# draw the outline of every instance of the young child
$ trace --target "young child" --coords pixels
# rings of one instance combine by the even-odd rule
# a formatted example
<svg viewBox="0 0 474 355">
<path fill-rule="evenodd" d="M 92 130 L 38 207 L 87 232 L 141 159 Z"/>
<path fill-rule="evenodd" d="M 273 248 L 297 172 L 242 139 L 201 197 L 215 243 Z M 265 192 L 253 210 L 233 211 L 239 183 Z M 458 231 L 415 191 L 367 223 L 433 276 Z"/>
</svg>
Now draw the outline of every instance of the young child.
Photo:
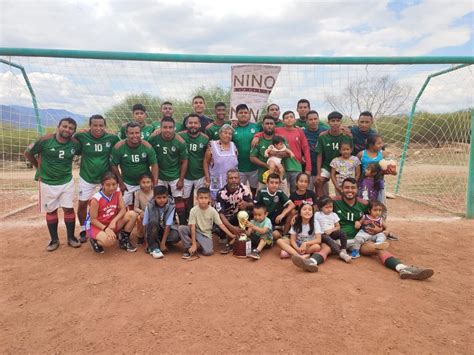
<svg viewBox="0 0 474 355">
<path fill-rule="evenodd" d="M 139 182 L 140 186 L 140 190 L 137 190 L 134 194 L 134 210 L 138 215 L 136 226 L 137 227 L 138 235 L 137 244 L 143 245 L 145 240 L 144 235 L 143 221 L 145 210 L 149 202 L 153 197 L 153 185 L 151 176 L 149 173 L 145 173 L 140 177 Z"/>
<path fill-rule="evenodd" d="M 339 220 L 340 220 L 337 214 L 333 212 L 333 202 L 330 197 L 324 196 L 319 199 L 318 204 L 319 211 L 315 213 L 315 220 L 319 223 L 322 233 L 322 242 L 327 244 L 331 249 L 332 253 L 337 254 L 343 260 L 348 263 L 350 263 L 352 258 L 347 253 L 347 238 L 344 232 L 341 231 Z M 340 245 L 335 241 L 340 240 Z"/>
<path fill-rule="evenodd" d="M 167 252 L 167 244 L 180 242 L 180 238 L 177 227 L 174 223 L 175 213 L 175 204 L 173 198 L 168 195 L 168 187 L 161 185 L 154 187 L 152 199 L 148 202 L 144 212 L 143 225 L 146 230 L 147 244 L 148 244 L 147 251 L 153 258 L 160 259 L 164 257 L 163 252 Z"/>
<path fill-rule="evenodd" d="M 270 220 L 267 216 L 267 210 L 265 204 L 255 204 L 253 208 L 253 219 L 246 222 L 247 228 L 246 234 L 250 238 L 252 242 L 252 246 L 257 245 L 248 256 L 256 260 L 260 260 L 260 255 L 262 251 L 265 247 L 271 247 L 273 243 L 272 224 Z"/>
<path fill-rule="evenodd" d="M 386 241 L 386 237 L 383 231 L 387 228 L 382 217 L 382 213 L 384 205 L 375 199 L 374 201 L 369 201 L 368 208 L 368 214 L 364 214 L 360 220 L 355 222 L 355 228 L 360 229 L 354 239 L 354 243 L 352 249 L 352 258 L 356 258 L 360 257 L 360 249 L 361 245 L 368 241 L 375 241 L 375 248 L 381 250 L 386 249 L 390 244 Z M 374 228 L 381 229 L 380 231 L 373 231 Z"/>
<path fill-rule="evenodd" d="M 311 254 L 320 251 L 321 247 L 321 230 L 318 222 L 315 220 L 312 205 L 304 203 L 298 208 L 297 216 L 290 230 L 290 240 L 286 237 L 277 240 L 277 244 L 280 248 L 291 256 L 296 255 L 300 255 Z"/>
<path fill-rule="evenodd" d="M 210 200 L 211 201 L 209 188 L 202 187 L 197 190 L 197 200 L 198 204 L 191 209 L 188 222 L 188 226 L 181 225 L 178 229 L 179 234 L 185 250 L 182 256 L 183 259 L 194 260 L 196 252 L 200 246 L 203 255 L 209 256 L 213 254 L 214 250 L 213 248 L 212 231 L 213 224 L 215 224 L 232 239 L 239 237 L 233 235 L 222 222 L 216 209 L 210 205 Z"/>
<path fill-rule="evenodd" d="M 298 209 L 303 203 L 309 204 L 313 206 L 313 210 L 316 211 L 317 209 L 317 198 L 315 192 L 311 190 L 308 190 L 309 180 L 309 175 L 303 172 L 296 175 L 296 190 L 290 194 L 290 199 Z"/>
<path fill-rule="evenodd" d="M 282 190 L 278 190 L 281 180 L 278 174 L 273 173 L 268 176 L 267 183 L 267 187 L 258 191 L 255 198 L 254 203 L 260 203 L 265 205 L 268 213 L 268 218 L 271 220 L 274 230 L 276 226 L 282 227 L 282 234 L 286 234 L 290 228 L 291 224 L 291 219 L 289 216 L 290 212 L 294 209 L 294 204 Z M 280 236 L 280 232 L 276 232 L 273 237 L 277 240 Z"/>
<path fill-rule="evenodd" d="M 127 211 L 121 192 L 118 186 L 118 180 L 116 175 L 112 172 L 108 172 L 103 175 L 101 181 L 102 189 L 94 195 L 89 202 L 89 207 L 88 226 L 87 231 L 90 238 L 89 239 L 92 249 L 97 253 L 104 253 L 104 247 L 109 247 L 113 245 L 117 239 L 118 232 L 119 247 L 129 252 L 135 252 L 136 248 L 130 241 L 130 234 L 136 222 L 137 214 L 133 211 Z"/>
<path fill-rule="evenodd" d="M 342 183 L 346 178 L 351 177 L 359 181 L 360 173 L 360 160 L 355 156 L 351 155 L 352 147 L 350 143 L 346 142 L 341 142 L 339 145 L 340 156 L 333 159 L 330 164 L 331 170 L 331 180 L 334 185 L 337 195 L 341 195 L 342 190 Z"/>
<path fill-rule="evenodd" d="M 380 194 L 380 190 L 384 189 L 384 185 L 383 172 L 381 166 L 377 163 L 368 164 L 364 172 L 364 175 L 359 184 L 359 197 L 363 199 L 368 201 L 372 201 L 377 200 Z"/>
<path fill-rule="evenodd" d="M 264 155 L 267 159 L 267 164 L 269 167 L 270 174 L 274 172 L 279 174 L 282 179 L 285 174 L 285 170 L 282 164 L 282 158 L 274 156 L 269 156 L 271 152 L 286 152 L 291 156 L 288 158 L 294 158 L 295 156 L 291 150 L 287 148 L 285 144 L 285 140 L 282 136 L 274 135 L 272 143 L 265 151 Z"/>
</svg>

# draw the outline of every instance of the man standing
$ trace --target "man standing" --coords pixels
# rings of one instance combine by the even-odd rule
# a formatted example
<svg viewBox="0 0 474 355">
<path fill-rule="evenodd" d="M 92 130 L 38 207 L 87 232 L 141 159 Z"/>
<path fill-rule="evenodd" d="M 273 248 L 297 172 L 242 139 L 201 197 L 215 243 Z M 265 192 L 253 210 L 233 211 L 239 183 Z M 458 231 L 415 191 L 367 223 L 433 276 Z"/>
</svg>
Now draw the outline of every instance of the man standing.
<svg viewBox="0 0 474 355">
<path fill-rule="evenodd" d="M 205 133 L 206 128 L 209 124 L 213 122 L 214 121 L 210 118 L 204 115 L 205 109 L 205 102 L 204 97 L 200 96 L 202 95 L 196 95 L 198 96 L 194 96 L 192 100 L 192 104 L 193 112 L 199 115 L 200 121 L 200 131 L 204 133 Z M 185 118 L 183 122 L 183 127 L 187 127 L 187 122 Z"/>
<path fill-rule="evenodd" d="M 187 116 L 187 131 L 179 133 L 179 135 L 185 142 L 187 146 L 188 156 L 188 165 L 185 177 L 184 178 L 184 184 L 182 196 L 186 201 L 186 215 L 188 215 L 190 210 L 193 205 L 193 188 L 195 192 L 201 187 L 205 187 L 204 169 L 203 166 L 204 156 L 210 139 L 198 129 L 200 129 L 200 123 L 199 116 L 194 113 Z"/>
<path fill-rule="evenodd" d="M 318 112 L 314 110 L 310 110 L 306 116 L 306 120 L 307 126 L 304 133 L 308 141 L 310 151 L 311 159 L 311 176 L 310 183 L 307 189 L 314 190 L 314 183 L 316 178 L 317 172 L 317 154 L 316 150 L 318 138 L 321 133 L 327 130 L 326 126 L 323 127 L 320 122 Z M 323 188 L 324 195 L 329 195 L 327 182 Z"/>
<path fill-rule="evenodd" d="M 78 140 L 81 145 L 81 162 L 79 176 L 79 201 L 77 214 L 81 228 L 80 237 L 81 244 L 87 241 L 85 226 L 88 202 L 100 187 L 101 179 L 104 173 L 110 170 L 110 155 L 113 148 L 119 140 L 117 136 L 106 132 L 106 121 L 104 117 L 100 115 L 92 115 L 89 120 L 89 131 L 76 133 L 74 137 Z"/>
<path fill-rule="evenodd" d="M 142 140 L 147 140 L 151 134 L 154 130 L 154 127 L 152 125 L 148 125 L 145 121 L 147 117 L 146 109 L 144 105 L 140 104 L 135 104 L 132 108 L 132 122 L 136 123 L 140 127 L 141 137 Z M 127 138 L 126 132 L 127 128 L 127 124 L 124 124 L 121 128 L 117 135 L 122 140 Z"/>
<path fill-rule="evenodd" d="M 307 116 L 311 110 L 311 106 L 309 100 L 305 99 L 300 99 L 297 104 L 297 110 L 299 117 L 296 122 L 296 127 L 298 127 L 304 130 L 307 128 Z M 323 128 L 327 130 L 329 128 L 328 126 L 321 122 L 320 124 L 322 129 Z"/>
<path fill-rule="evenodd" d="M 240 177 L 243 184 L 249 183 L 253 195 L 255 195 L 258 183 L 257 167 L 250 161 L 250 157 L 251 143 L 256 133 L 260 131 L 260 127 L 255 123 L 250 123 L 250 116 L 248 106 L 245 104 L 239 104 L 236 108 L 236 113 L 238 122 L 233 135 L 233 140 L 237 148 L 238 154 L 238 168 L 240 172 Z"/>
<path fill-rule="evenodd" d="M 225 103 L 221 102 L 217 102 L 215 106 L 215 112 L 216 120 L 207 126 L 205 131 L 210 140 L 218 140 L 219 138 L 219 131 L 221 127 L 225 124 L 230 124 L 230 122 L 229 121 L 225 121 L 225 117 L 227 112 L 227 109 Z"/>
<path fill-rule="evenodd" d="M 252 196 L 246 185 L 241 184 L 240 175 L 238 169 L 232 169 L 227 172 L 227 184 L 217 192 L 215 207 L 220 217 L 222 222 L 232 234 L 239 235 L 243 232 L 238 225 L 237 214 L 240 210 L 244 210 L 251 209 L 253 202 Z M 225 248 L 220 252 L 223 254 L 227 254 L 233 250 L 233 245 L 227 243 Z M 219 236 L 225 238 L 225 233 L 219 231 Z"/>
<path fill-rule="evenodd" d="M 181 224 L 185 224 L 185 205 L 183 199 L 183 194 L 184 180 L 188 166 L 188 153 L 185 141 L 181 136 L 175 134 L 175 121 L 171 118 L 163 118 L 161 121 L 161 127 L 159 135 L 155 133 L 149 138 L 149 142 L 155 151 L 159 167 L 160 167 L 158 185 L 162 185 L 170 188 L 171 193 L 175 200 L 175 207 Z"/>
<path fill-rule="evenodd" d="M 284 125 L 282 121 L 280 119 L 280 108 L 277 104 L 273 103 L 274 104 L 270 104 L 267 108 L 267 115 L 271 116 L 274 120 L 275 124 L 275 127 L 283 127 Z"/>
<path fill-rule="evenodd" d="M 77 127 L 76 121 L 68 117 L 60 120 L 55 134 L 51 134 L 41 137 L 35 142 L 29 145 L 25 152 L 25 157 L 37 170 L 35 178 L 39 181 L 40 197 L 40 204 L 41 212 L 46 213 L 46 220 L 51 239 L 46 249 L 48 251 L 54 251 L 59 247 L 58 226 L 58 217 L 57 210 L 61 207 L 64 213 L 64 221 L 66 226 L 68 245 L 74 248 L 78 248 L 81 244 L 74 235 L 75 225 L 75 215 L 73 206 L 74 190 L 74 182 L 72 176 L 72 164 L 74 156 L 80 151 L 80 144 L 73 136 Z"/>
<path fill-rule="evenodd" d="M 126 206 L 130 207 L 133 203 L 134 192 L 140 189 L 139 180 L 143 174 L 151 172 L 153 184 L 156 185 L 158 174 L 158 166 L 155 152 L 149 143 L 141 139 L 140 126 L 134 122 L 127 123 L 126 131 L 127 139 L 117 143 L 112 150 L 111 157 L 111 170 L 115 173 L 118 178 L 120 188 L 123 194 L 124 201 Z"/>
</svg>

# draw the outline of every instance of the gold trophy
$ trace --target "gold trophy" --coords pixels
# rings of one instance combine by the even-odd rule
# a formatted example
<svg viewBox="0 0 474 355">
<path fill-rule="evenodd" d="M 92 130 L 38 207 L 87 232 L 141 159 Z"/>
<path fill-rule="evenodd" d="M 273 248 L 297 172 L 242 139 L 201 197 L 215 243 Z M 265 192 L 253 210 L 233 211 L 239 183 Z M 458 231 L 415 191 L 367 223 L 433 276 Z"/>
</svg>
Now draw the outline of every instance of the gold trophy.
<svg viewBox="0 0 474 355">
<path fill-rule="evenodd" d="M 239 257 L 245 258 L 249 252 L 251 243 L 248 239 L 245 233 L 246 227 L 246 223 L 249 219 L 249 214 L 245 211 L 239 211 L 237 214 L 237 218 L 241 232 L 239 239 L 235 241 L 234 250 L 234 256 Z"/>
</svg>

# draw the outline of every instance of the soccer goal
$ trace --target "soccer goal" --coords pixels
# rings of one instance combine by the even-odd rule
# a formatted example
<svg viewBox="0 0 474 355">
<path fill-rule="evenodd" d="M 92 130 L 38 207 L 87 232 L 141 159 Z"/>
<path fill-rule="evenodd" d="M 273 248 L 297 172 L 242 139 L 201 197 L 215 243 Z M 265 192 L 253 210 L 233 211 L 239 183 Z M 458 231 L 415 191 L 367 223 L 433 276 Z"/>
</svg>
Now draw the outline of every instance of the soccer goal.
<svg viewBox="0 0 474 355">
<path fill-rule="evenodd" d="M 123 123 L 131 120 L 131 106 L 140 102 L 147 107 L 148 123 L 159 120 L 161 103 L 172 101 L 175 120 L 180 121 L 192 110 L 191 101 L 193 96 L 202 95 L 206 101 L 205 115 L 214 117 L 214 104 L 222 101 L 230 108 L 232 85 L 241 85 L 244 92 L 259 90 L 269 95 L 260 109 L 252 110 L 253 119 L 258 120 L 265 114 L 266 104 L 277 103 L 282 113 L 287 110 L 296 111 L 296 102 L 303 98 L 311 101 L 311 109 L 318 110 L 321 122 L 326 122 L 327 113 L 336 110 L 344 114 L 344 125 L 357 125 L 358 113 L 368 110 L 374 114 L 373 126 L 383 138 L 387 155 L 397 161 L 399 175 L 386 177 L 386 191 L 458 214 L 474 217 L 474 156 L 471 142 L 473 129 L 474 57 L 280 57 L 164 54 L 0 48 L 0 147 L 0 216 L 36 203 L 37 195 L 33 169 L 27 165 L 22 154 L 28 144 L 44 133 L 53 132 L 60 118 L 68 116 L 77 120 L 80 129 L 87 127 L 89 115 L 100 114 L 106 117 L 109 131 L 116 132 Z M 233 68 L 247 64 L 263 65 L 278 69 L 271 78 L 257 76 L 235 76 Z"/>
</svg>

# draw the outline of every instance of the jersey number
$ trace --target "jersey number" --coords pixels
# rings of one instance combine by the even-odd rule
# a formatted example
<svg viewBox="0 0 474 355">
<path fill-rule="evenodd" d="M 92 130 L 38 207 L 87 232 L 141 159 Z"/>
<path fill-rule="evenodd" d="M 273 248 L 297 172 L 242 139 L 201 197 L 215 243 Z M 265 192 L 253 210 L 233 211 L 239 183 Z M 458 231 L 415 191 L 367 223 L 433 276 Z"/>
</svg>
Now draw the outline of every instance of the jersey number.
<svg viewBox="0 0 474 355">
<path fill-rule="evenodd" d="M 102 152 L 103 148 L 102 149 L 102 144 L 97 144 L 93 145 L 95 146 L 95 151 L 98 152 Z"/>
<path fill-rule="evenodd" d="M 354 213 L 347 212 L 347 220 L 354 221 Z"/>
<path fill-rule="evenodd" d="M 197 144 L 190 144 L 189 146 L 191 151 L 197 151 Z"/>
<path fill-rule="evenodd" d="M 140 156 L 137 154 L 133 155 L 131 155 L 131 158 L 132 162 L 136 163 L 139 162 L 140 162 Z"/>
<path fill-rule="evenodd" d="M 334 143 L 333 141 L 332 145 L 332 149 L 335 150 L 339 150 L 339 146 L 338 142 Z"/>
<path fill-rule="evenodd" d="M 60 150 L 59 153 L 59 157 L 60 159 L 64 159 L 65 152 L 62 150 Z"/>
<path fill-rule="evenodd" d="M 167 154 L 168 150 L 168 148 L 167 147 L 163 147 L 162 152 L 162 154 Z"/>
</svg>

